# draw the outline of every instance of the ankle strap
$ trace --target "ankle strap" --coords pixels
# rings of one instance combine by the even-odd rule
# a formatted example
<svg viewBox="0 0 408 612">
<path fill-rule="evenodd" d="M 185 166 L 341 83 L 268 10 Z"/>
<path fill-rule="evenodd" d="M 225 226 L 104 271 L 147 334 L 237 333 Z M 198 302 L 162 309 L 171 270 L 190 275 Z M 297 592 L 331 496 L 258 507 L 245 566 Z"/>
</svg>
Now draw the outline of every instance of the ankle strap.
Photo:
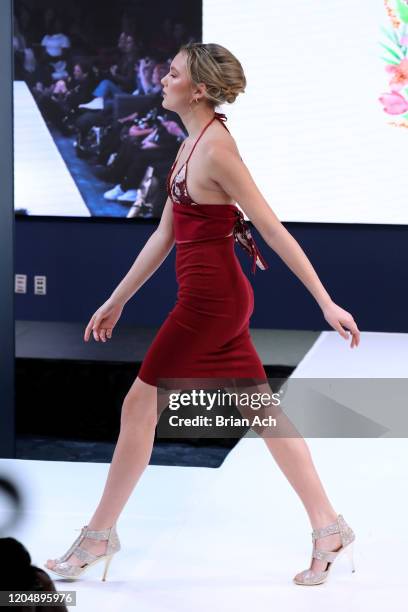
<svg viewBox="0 0 408 612">
<path fill-rule="evenodd" d="M 87 526 L 86 524 L 83 528 L 84 533 L 85 537 L 97 540 L 104 540 L 109 539 L 111 531 L 114 529 L 114 526 L 110 527 L 112 528 L 107 528 L 103 530 L 89 530 L 88 531 Z"/>
<path fill-rule="evenodd" d="M 324 527 L 320 528 L 313 529 L 312 534 L 312 540 L 336 533 L 340 533 L 339 523 L 338 522 L 338 518 L 342 515 L 338 515 L 336 521 Z"/>
</svg>

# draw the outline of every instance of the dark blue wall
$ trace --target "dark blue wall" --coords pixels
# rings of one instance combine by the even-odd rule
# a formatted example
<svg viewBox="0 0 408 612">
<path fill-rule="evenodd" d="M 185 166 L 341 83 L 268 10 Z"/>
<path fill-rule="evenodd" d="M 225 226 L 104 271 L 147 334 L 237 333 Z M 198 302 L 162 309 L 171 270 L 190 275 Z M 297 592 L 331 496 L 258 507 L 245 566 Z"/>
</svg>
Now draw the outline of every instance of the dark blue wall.
<svg viewBox="0 0 408 612">
<path fill-rule="evenodd" d="M 108 297 L 129 269 L 155 227 L 155 222 L 145 221 L 18 218 L 16 224 L 15 272 L 29 275 L 28 294 L 15 296 L 16 319 L 88 322 L 93 313 Z M 286 227 L 302 247 L 333 300 L 352 314 L 361 331 L 407 332 L 407 289 L 408 231 L 406 226 L 352 225 L 285 223 Z M 250 258 L 237 243 L 235 248 L 245 272 L 253 285 L 255 296 L 255 311 L 251 320 L 251 327 L 321 330 L 330 329 L 313 297 L 287 266 L 268 246 L 250 223 L 257 245 L 271 266 L 266 272 L 257 268 L 255 276 L 250 273 Z M 159 327 L 176 300 L 175 246 L 161 267 L 130 300 L 125 307 L 121 322 L 143 326 Z M 48 296 L 34 296 L 33 291 L 34 274 L 46 274 Z"/>
</svg>

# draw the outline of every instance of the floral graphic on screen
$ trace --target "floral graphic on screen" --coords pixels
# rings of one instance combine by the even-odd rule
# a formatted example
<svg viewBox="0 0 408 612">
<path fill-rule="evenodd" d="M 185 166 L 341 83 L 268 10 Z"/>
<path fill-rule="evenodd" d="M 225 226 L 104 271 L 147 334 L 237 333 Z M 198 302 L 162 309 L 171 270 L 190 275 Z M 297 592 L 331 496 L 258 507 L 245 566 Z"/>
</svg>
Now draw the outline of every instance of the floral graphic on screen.
<svg viewBox="0 0 408 612">
<path fill-rule="evenodd" d="M 380 42 L 383 52 L 381 59 L 385 62 L 385 70 L 387 74 L 389 91 L 385 92 L 378 98 L 382 105 L 385 113 L 399 119 L 399 122 L 389 122 L 393 125 L 404 127 L 408 127 L 408 0 L 384 0 L 385 7 L 388 17 L 389 23 L 388 27 L 381 27 L 385 40 Z"/>
</svg>

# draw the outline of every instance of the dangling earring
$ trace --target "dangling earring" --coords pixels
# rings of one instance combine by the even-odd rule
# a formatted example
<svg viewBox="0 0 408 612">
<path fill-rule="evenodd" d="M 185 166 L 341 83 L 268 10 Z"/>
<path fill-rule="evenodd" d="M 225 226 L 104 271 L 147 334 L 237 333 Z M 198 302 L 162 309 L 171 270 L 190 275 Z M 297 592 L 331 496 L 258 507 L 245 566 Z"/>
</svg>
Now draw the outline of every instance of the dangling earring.
<svg viewBox="0 0 408 612">
<path fill-rule="evenodd" d="M 198 101 L 198 98 L 193 99 L 194 101 L 194 102 L 198 103 L 199 99 Z M 189 106 L 190 106 L 190 111 L 192 111 L 191 102 Z"/>
</svg>

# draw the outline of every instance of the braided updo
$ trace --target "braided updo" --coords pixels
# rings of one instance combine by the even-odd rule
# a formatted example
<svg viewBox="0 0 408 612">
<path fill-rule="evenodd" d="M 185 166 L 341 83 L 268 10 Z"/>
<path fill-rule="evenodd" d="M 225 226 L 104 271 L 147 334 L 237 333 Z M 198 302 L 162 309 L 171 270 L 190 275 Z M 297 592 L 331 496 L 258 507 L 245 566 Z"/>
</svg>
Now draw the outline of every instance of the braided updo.
<svg viewBox="0 0 408 612">
<path fill-rule="evenodd" d="M 226 103 L 232 104 L 236 99 L 239 93 L 245 93 L 246 80 L 242 66 L 238 59 L 227 49 L 219 44 L 211 43 L 206 44 L 195 42 L 190 42 L 180 47 L 179 51 L 186 53 L 186 67 L 189 77 L 195 86 L 203 82 L 206 86 L 205 98 L 214 106 L 216 106 Z"/>
</svg>

